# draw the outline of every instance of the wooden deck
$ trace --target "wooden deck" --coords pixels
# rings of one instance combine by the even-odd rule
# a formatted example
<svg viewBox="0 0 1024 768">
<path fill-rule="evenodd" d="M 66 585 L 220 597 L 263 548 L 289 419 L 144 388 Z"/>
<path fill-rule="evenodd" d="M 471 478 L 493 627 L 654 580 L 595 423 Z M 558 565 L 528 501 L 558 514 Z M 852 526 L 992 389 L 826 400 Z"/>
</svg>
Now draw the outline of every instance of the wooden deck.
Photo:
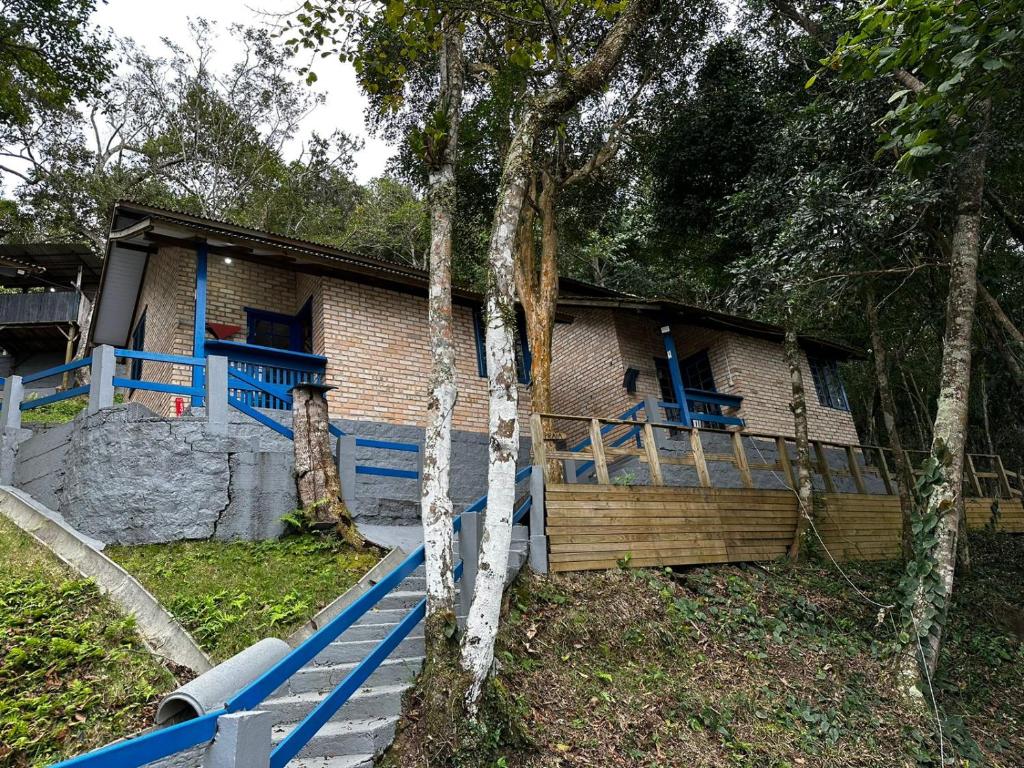
<svg viewBox="0 0 1024 768">
<path fill-rule="evenodd" d="M 788 491 L 620 486 L 566 484 L 549 486 L 546 491 L 547 530 L 550 546 L 549 560 L 552 571 L 611 569 L 625 558 L 634 566 L 701 564 L 774 559 L 785 554 L 795 532 L 797 509 L 794 495 Z"/>
</svg>

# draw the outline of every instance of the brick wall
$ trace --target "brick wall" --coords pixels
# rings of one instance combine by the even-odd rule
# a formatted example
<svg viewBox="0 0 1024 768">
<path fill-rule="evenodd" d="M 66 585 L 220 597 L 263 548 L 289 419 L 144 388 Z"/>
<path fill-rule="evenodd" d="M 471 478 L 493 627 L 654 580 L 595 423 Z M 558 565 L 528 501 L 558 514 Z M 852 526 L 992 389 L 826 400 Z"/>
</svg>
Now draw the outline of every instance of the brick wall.
<svg viewBox="0 0 1024 768">
<path fill-rule="evenodd" d="M 208 262 L 207 305 L 207 321 L 212 322 L 239 325 L 243 330 L 231 340 L 242 342 L 246 340 L 247 317 L 244 308 L 249 307 L 293 316 L 302 306 L 297 304 L 296 273 L 290 271 L 234 259 L 228 265 L 221 256 L 210 255 Z"/>
<path fill-rule="evenodd" d="M 666 356 L 659 325 L 648 316 L 621 310 L 573 309 L 574 322 L 556 326 L 553 345 L 553 405 L 556 412 L 577 415 L 615 417 L 648 394 L 661 395 L 654 360 Z M 793 423 L 789 405 L 791 394 L 790 379 L 781 344 L 740 334 L 675 323 L 671 330 L 680 359 L 706 349 L 718 391 L 744 397 L 739 415 L 747 421 L 747 431 L 793 435 Z M 805 354 L 801 364 L 807 393 L 810 438 L 851 444 L 859 442 L 851 414 L 821 406 L 818 402 Z M 636 396 L 629 396 L 622 385 L 626 368 L 638 369 Z M 574 439 L 583 428 L 568 428 L 562 425 Z"/>
<path fill-rule="evenodd" d="M 428 340 L 426 297 L 332 278 L 323 278 L 321 292 L 324 344 L 322 353 L 328 357 L 327 384 L 337 387 L 328 394 L 332 416 L 355 419 L 367 419 L 405 425 L 423 426 L 431 362 Z M 488 420 L 487 379 L 478 376 L 476 348 L 471 309 L 456 305 L 455 312 L 456 378 L 458 398 L 453 421 L 455 429 L 486 433 Z M 528 418 L 530 403 L 529 388 L 520 387 L 520 415 Z M 525 436 L 527 430 L 525 422 L 520 426 Z"/>
<path fill-rule="evenodd" d="M 195 269 L 194 253 L 181 248 L 163 247 L 149 257 L 137 308 L 132 323 L 133 332 L 144 311 L 146 318 L 144 346 L 146 350 L 171 354 L 192 355 L 192 339 Z M 191 384 L 191 369 L 185 366 L 143 361 L 141 378 L 148 381 L 187 386 Z M 171 416 L 174 412 L 174 397 L 160 393 L 135 390 L 127 399 L 142 404 L 161 415 Z"/>
</svg>

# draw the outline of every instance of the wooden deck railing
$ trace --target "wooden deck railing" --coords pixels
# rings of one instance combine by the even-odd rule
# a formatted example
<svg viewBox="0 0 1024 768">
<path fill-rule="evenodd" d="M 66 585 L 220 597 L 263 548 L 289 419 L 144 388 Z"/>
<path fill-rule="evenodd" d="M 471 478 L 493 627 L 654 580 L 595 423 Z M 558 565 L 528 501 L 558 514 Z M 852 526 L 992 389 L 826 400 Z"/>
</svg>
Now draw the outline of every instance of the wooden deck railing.
<svg viewBox="0 0 1024 768">
<path fill-rule="evenodd" d="M 743 488 L 767 487 L 755 482 L 755 473 L 769 472 L 778 480 L 777 486 L 795 488 L 795 441 L 793 437 L 764 433 L 685 426 L 675 422 L 645 421 L 535 412 L 530 419 L 535 464 L 546 467 L 551 460 L 564 462 L 567 482 L 578 482 L 583 473 L 578 466 L 592 467 L 597 484 L 612 483 L 610 466 L 623 459 L 634 458 L 648 468 L 651 486 L 683 485 L 666 479 L 666 468 L 676 466 L 694 468 L 697 486 L 708 488 L 719 487 L 711 465 L 721 462 L 733 466 Z M 812 439 L 810 443 L 812 470 L 824 492 L 870 495 L 895 495 L 898 491 L 891 461 L 892 449 L 876 445 L 857 445 Z M 1021 497 L 1024 486 L 1020 474 L 1007 470 L 999 455 L 968 454 L 964 470 L 964 495 L 982 498 L 1000 497 L 1005 498 Z M 550 422 L 586 423 L 589 438 L 575 446 L 551 449 L 545 440 Z M 925 451 L 905 451 L 907 462 L 912 468 L 926 456 Z M 722 451 L 722 444 L 728 441 L 728 452 Z M 764 453 L 773 453 L 770 462 Z"/>
</svg>

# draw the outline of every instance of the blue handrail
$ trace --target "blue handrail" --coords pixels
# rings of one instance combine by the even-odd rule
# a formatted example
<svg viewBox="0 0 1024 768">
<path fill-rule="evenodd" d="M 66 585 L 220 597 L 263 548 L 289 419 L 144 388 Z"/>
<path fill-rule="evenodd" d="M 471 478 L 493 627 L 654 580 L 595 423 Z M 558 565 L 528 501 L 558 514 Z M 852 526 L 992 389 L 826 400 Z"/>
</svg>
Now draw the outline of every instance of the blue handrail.
<svg viewBox="0 0 1024 768">
<path fill-rule="evenodd" d="M 21 379 L 23 384 L 27 384 L 58 374 L 82 368 L 91 365 L 92 360 L 91 356 L 83 359 L 60 365 L 25 376 Z"/>
</svg>

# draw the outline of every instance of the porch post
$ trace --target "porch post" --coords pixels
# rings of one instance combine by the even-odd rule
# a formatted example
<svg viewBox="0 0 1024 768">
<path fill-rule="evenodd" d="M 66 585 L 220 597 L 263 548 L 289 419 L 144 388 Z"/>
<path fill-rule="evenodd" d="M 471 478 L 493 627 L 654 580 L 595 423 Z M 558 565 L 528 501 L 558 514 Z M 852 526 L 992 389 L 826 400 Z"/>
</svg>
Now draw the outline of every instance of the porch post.
<svg viewBox="0 0 1024 768">
<path fill-rule="evenodd" d="M 196 271 L 194 321 L 193 358 L 205 358 L 205 347 L 207 291 L 208 246 L 205 241 L 196 246 Z M 202 389 L 205 385 L 204 368 L 197 366 L 193 366 L 192 373 L 192 388 Z M 199 407 L 202 403 L 202 398 L 194 395 L 190 401 L 193 407 Z"/>
<path fill-rule="evenodd" d="M 675 344 L 671 334 L 671 326 L 663 326 L 661 330 L 674 392 L 680 415 L 680 421 L 687 426 L 691 426 L 692 422 L 689 411 Z"/>
</svg>

